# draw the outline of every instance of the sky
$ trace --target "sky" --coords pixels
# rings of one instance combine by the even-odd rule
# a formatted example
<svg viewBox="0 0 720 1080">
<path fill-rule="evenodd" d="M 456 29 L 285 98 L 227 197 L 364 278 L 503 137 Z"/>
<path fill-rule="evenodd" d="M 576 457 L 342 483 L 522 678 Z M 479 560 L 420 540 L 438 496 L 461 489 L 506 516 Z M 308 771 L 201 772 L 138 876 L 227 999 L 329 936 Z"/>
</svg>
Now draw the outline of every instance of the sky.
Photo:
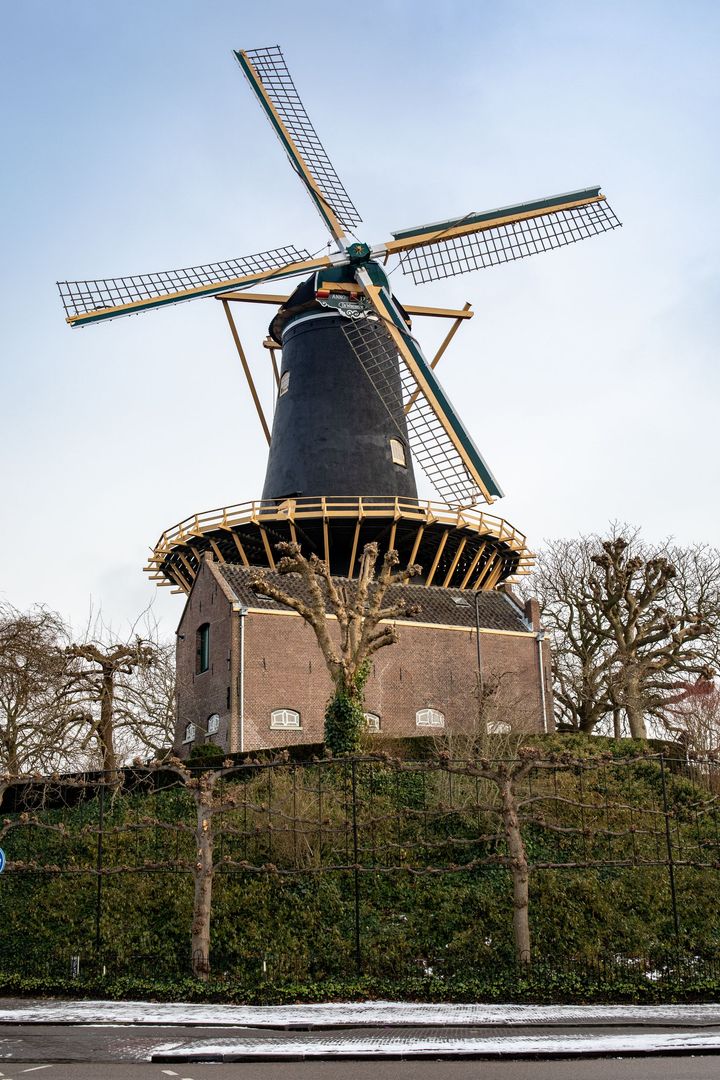
<svg viewBox="0 0 720 1080">
<path fill-rule="evenodd" d="M 291 244 L 317 252 L 329 239 L 240 72 L 231 49 L 280 44 L 301 96 L 333 163 L 364 219 L 357 233 L 370 243 L 388 239 L 392 230 L 599 184 L 624 228 L 558 251 L 419 287 L 399 271 L 390 279 L 401 302 L 456 307 L 470 299 L 476 314 L 459 332 L 438 369 L 442 383 L 507 495 L 491 509 L 523 531 L 535 550 L 548 538 L 602 530 L 613 520 L 638 524 L 648 538 L 720 544 L 718 425 L 720 310 L 717 186 L 720 169 L 720 4 L 703 0 L 607 0 L 601 5 L 522 0 L 371 0 L 360 6 L 217 0 L 0 0 L 4 49 L 0 71 L 1 219 L 0 422 L 3 431 L 0 500 L 0 597 L 22 607 L 42 602 L 81 626 L 91 604 L 119 631 L 150 603 L 168 633 L 179 620 L 183 598 L 154 586 L 141 570 L 160 532 L 191 514 L 260 497 L 267 451 L 219 303 L 208 299 L 83 329 L 66 327 L 55 281 L 140 273 L 206 263 Z M 235 315 L 266 406 L 272 408 L 271 373 L 261 344 L 271 308 L 245 304 Z M 431 356 L 443 330 L 418 319 L 414 330 Z"/>
</svg>

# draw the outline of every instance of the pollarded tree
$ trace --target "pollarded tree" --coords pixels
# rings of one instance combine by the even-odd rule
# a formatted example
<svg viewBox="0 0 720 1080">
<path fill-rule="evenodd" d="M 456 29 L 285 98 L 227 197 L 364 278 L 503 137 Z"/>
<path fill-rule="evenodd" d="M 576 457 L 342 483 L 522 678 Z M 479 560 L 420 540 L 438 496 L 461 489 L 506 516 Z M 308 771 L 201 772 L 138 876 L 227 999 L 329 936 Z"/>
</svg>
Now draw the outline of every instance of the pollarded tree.
<svg viewBox="0 0 720 1080">
<path fill-rule="evenodd" d="M 66 719 L 62 706 L 65 661 L 63 651 L 67 638 L 66 628 L 60 616 L 41 606 L 34 606 L 25 613 L 4 602 L 0 607 L 0 771 L 15 775 L 23 771 L 54 768 L 63 761 L 65 748 Z"/>
<path fill-rule="evenodd" d="M 269 581 L 265 572 L 258 571 L 251 582 L 255 590 L 293 609 L 312 627 L 334 685 L 334 691 L 325 713 L 325 743 L 332 753 L 352 752 L 358 748 L 363 725 L 363 699 L 370 658 L 380 649 L 399 640 L 392 620 L 417 614 L 418 607 L 404 599 L 385 605 L 386 594 L 391 587 L 406 584 L 420 572 L 420 567 L 412 565 L 399 572 L 394 569 L 399 564 L 399 556 L 393 549 L 385 553 L 379 573 L 375 570 L 379 552 L 377 543 L 366 544 L 362 555 L 357 579 L 341 582 L 331 576 L 328 566 L 314 554 L 306 558 L 297 544 L 285 543 L 276 546 L 283 556 L 277 567 L 280 574 L 298 574 L 304 586 L 302 597 L 281 588 Z M 335 616 L 339 633 L 335 636 L 330 630 L 329 615 Z"/>
<path fill-rule="evenodd" d="M 596 535 L 551 542 L 540 557 L 538 570 L 529 583 L 542 604 L 543 621 L 551 632 L 555 672 L 555 694 L 561 720 L 577 730 L 589 732 L 612 717 L 615 735 L 619 737 L 624 719 L 633 738 L 646 738 L 648 720 L 662 721 L 667 704 L 695 680 L 709 678 L 717 668 L 720 651 L 720 552 L 703 545 L 684 548 L 665 543 L 653 548 L 641 540 L 637 529 L 615 526 L 607 539 Z"/>
<path fill-rule="evenodd" d="M 160 640 L 156 625 L 146 618 L 141 637 L 134 629 L 125 640 L 118 638 L 98 620 L 86 635 L 86 640 L 67 647 L 68 668 L 66 677 L 68 712 L 81 735 L 80 750 L 94 745 L 99 753 L 103 770 L 116 770 L 120 754 L 124 757 L 141 749 L 156 752 L 170 743 L 174 724 L 174 650 L 170 644 Z"/>
<path fill-rule="evenodd" d="M 716 552 L 702 560 L 697 549 L 685 550 L 668 548 L 656 553 L 619 536 L 602 542 L 602 551 L 592 556 L 596 571 L 590 580 L 590 587 L 601 614 L 598 628 L 610 648 L 613 696 L 626 715 L 631 737 L 641 739 L 647 738 L 646 718 L 661 718 L 668 699 L 687 686 L 689 678 L 705 680 L 713 675 L 718 653 L 717 628 L 718 597 L 720 593 L 720 560 Z"/>
</svg>

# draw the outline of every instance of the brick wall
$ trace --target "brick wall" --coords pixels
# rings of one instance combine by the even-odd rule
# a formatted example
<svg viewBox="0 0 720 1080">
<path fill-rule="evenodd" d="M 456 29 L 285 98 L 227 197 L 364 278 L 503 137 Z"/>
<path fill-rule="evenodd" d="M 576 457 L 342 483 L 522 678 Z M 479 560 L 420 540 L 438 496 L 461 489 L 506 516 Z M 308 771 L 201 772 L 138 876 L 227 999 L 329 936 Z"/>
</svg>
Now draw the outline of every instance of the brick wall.
<svg viewBox="0 0 720 1080">
<path fill-rule="evenodd" d="M 297 614 L 250 610 L 244 620 L 244 750 L 322 741 L 324 709 L 333 687 L 312 630 Z M 366 709 L 381 717 L 381 731 L 388 736 L 432 735 L 434 729 L 416 726 L 416 710 L 433 707 L 445 715 L 447 728 L 463 728 L 476 713 L 477 649 L 475 630 L 399 624 L 399 642 L 375 653 L 366 689 Z M 208 564 L 202 566 L 178 629 L 178 718 L 175 747 L 183 756 L 190 751 L 182 739 L 188 722 L 196 724 L 196 742 L 211 741 L 228 748 L 231 718 L 231 623 L 240 617 Z M 537 640 L 534 634 L 480 631 L 482 666 L 484 682 L 501 681 L 495 704 L 498 719 L 511 721 L 515 729 L 543 731 Z M 196 673 L 196 630 L 204 621 L 210 625 L 210 669 L 203 674 Z M 302 729 L 270 729 L 270 712 L 287 707 L 300 713 Z M 221 717 L 218 736 L 204 738 L 208 717 L 215 712 Z M 548 723 L 552 714 L 549 692 L 546 701 Z M 550 663 L 545 649 L 545 665 Z"/>
<path fill-rule="evenodd" d="M 333 687 L 311 628 L 298 616 L 264 613 L 247 616 L 245 648 L 245 749 L 322 741 L 324 708 Z M 476 708 L 477 656 L 475 631 L 398 624 L 399 641 L 375 654 L 366 688 L 366 709 L 381 717 L 381 731 L 390 737 L 433 733 L 432 729 L 416 727 L 416 710 L 432 707 L 445 715 L 447 728 L 464 726 Z M 483 678 L 489 683 L 494 676 L 502 679 L 497 701 L 502 703 L 502 713 L 517 729 L 543 731 L 536 637 L 531 634 L 481 632 Z M 292 708 L 301 714 L 302 731 L 270 730 L 270 713 L 277 708 Z"/>
<path fill-rule="evenodd" d="M 192 723 L 196 728 L 196 742 L 212 742 L 227 748 L 230 717 L 228 694 L 230 687 L 230 641 L 232 606 L 207 565 L 203 564 L 188 600 L 178 628 L 176 653 L 178 710 L 174 747 L 184 757 L 191 748 L 183 742 L 187 724 Z M 196 673 L 196 633 L 199 626 L 208 622 L 210 629 L 209 669 L 202 673 Z M 216 712 L 220 718 L 220 727 L 217 735 L 205 737 L 207 719 Z"/>
</svg>

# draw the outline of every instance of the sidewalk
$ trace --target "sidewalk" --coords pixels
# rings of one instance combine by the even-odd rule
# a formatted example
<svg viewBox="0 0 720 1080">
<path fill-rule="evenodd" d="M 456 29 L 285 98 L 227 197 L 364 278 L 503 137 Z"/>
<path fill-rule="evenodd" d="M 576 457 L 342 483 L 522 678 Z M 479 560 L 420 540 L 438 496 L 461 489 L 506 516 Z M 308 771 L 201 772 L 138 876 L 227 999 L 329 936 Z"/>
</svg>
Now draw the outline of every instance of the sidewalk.
<svg viewBox="0 0 720 1080">
<path fill-rule="evenodd" d="M 0 1001 L 0 1025 L 123 1029 L 127 1033 L 134 1031 L 139 1058 L 156 1062 L 350 1060 L 387 1059 L 540 1058 L 710 1054 L 720 1053 L 720 1005 L 642 1006 L 439 1005 L 386 1002 L 261 1007 L 203 1004 L 4 999 Z"/>
</svg>

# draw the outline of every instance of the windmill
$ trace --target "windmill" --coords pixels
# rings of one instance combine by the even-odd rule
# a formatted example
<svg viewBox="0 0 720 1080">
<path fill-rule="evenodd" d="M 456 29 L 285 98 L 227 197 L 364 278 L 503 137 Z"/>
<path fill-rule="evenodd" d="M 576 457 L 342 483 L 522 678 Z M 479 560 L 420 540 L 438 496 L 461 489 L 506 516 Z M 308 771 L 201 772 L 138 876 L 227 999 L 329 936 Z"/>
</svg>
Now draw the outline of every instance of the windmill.
<svg viewBox="0 0 720 1080">
<path fill-rule="evenodd" d="M 224 562 L 273 566 L 276 542 L 291 539 L 324 558 L 337 575 L 352 577 L 365 542 L 398 549 L 402 562 L 421 562 L 425 583 L 484 591 L 527 569 L 531 561 L 522 532 L 478 507 L 502 496 L 501 488 L 437 379 L 434 366 L 460 324 L 473 312 L 402 306 L 391 291 L 386 266 L 393 257 L 415 283 L 425 283 L 527 257 L 606 232 L 620 224 L 597 187 L 399 230 L 382 243 L 365 244 L 353 232 L 362 221 L 314 129 L 280 51 L 279 46 L 236 52 L 237 61 L 337 248 L 317 258 L 292 245 L 222 262 L 159 273 L 58 283 L 69 325 L 77 327 L 204 297 L 221 299 L 270 447 L 262 499 L 191 517 L 161 535 L 146 569 L 160 582 L 189 592 L 205 551 Z M 241 301 L 278 304 L 267 341 L 278 386 L 271 432 L 266 422 L 229 305 Z M 433 362 L 427 362 L 413 330 L 412 315 L 450 317 L 452 326 Z M 299 276 L 304 279 L 290 296 L 249 292 L 252 288 Z M 418 500 L 413 463 L 420 466 L 439 495 L 440 502 Z M 283 366 L 278 371 L 274 355 L 281 349 Z"/>
</svg>

